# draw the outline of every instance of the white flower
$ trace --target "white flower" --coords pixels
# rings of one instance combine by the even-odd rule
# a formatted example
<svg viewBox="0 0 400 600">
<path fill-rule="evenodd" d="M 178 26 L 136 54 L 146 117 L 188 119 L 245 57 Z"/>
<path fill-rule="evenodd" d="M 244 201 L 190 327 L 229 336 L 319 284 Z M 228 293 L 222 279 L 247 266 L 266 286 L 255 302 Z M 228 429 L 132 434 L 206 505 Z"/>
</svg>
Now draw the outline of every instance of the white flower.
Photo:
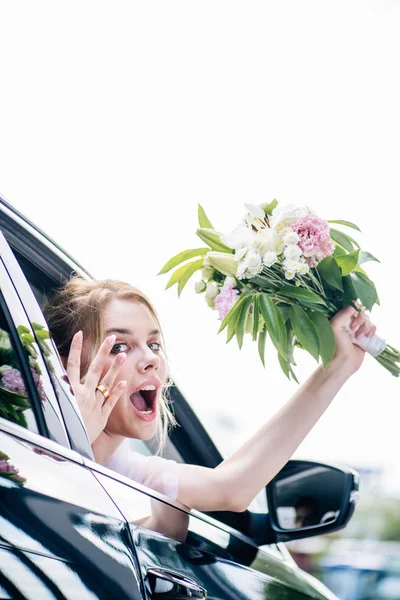
<svg viewBox="0 0 400 600">
<path fill-rule="evenodd" d="M 296 274 L 295 272 L 289 271 L 285 271 L 285 278 L 289 280 L 294 278 Z"/>
<path fill-rule="evenodd" d="M 262 260 L 260 254 L 253 252 L 249 251 L 245 257 L 245 261 L 247 265 L 247 270 L 256 274 L 262 269 Z"/>
<path fill-rule="evenodd" d="M 303 262 L 299 260 L 285 259 L 283 262 L 283 267 L 285 271 L 288 271 L 296 273 L 299 272 L 303 265 Z"/>
<path fill-rule="evenodd" d="M 276 252 L 277 255 L 281 254 L 285 246 L 284 242 L 279 234 L 276 230 L 267 227 L 258 232 L 257 236 L 261 241 L 260 250 L 261 254 L 265 254 L 266 252 L 271 251 Z"/>
<path fill-rule="evenodd" d="M 286 245 L 294 245 L 298 243 L 300 239 L 298 234 L 296 232 L 289 228 L 283 228 L 285 229 L 281 231 L 281 235 Z"/>
<path fill-rule="evenodd" d="M 302 265 L 302 266 L 299 271 L 299 274 L 304 275 L 308 273 L 310 269 L 309 265 L 305 262 Z"/>
<path fill-rule="evenodd" d="M 245 206 L 249 212 L 250 214 L 263 220 L 265 217 L 265 213 L 262 207 L 262 205 L 254 205 L 246 202 Z"/>
<path fill-rule="evenodd" d="M 253 277 L 261 272 L 263 266 L 261 256 L 257 253 L 252 251 L 248 251 L 244 259 L 239 262 L 237 271 L 236 275 L 239 280 L 244 277 L 249 278 Z"/>
<path fill-rule="evenodd" d="M 202 280 L 197 282 L 196 282 L 194 287 L 195 291 L 195 293 L 203 293 L 206 289 L 206 282 Z"/>
<path fill-rule="evenodd" d="M 243 247 L 235 251 L 235 260 L 239 261 L 244 257 L 248 250 L 249 249 L 245 246 L 243 246 Z"/>
<path fill-rule="evenodd" d="M 237 282 L 235 278 L 230 276 L 227 276 L 224 281 L 224 285 L 229 286 L 233 288 L 234 288 L 237 286 Z"/>
<path fill-rule="evenodd" d="M 209 281 L 212 277 L 214 273 L 214 269 L 210 266 L 206 266 L 208 267 L 204 267 L 201 272 L 202 278 L 205 281 Z"/>
<path fill-rule="evenodd" d="M 237 272 L 237 274 L 236 275 L 238 279 L 242 279 L 246 273 L 247 265 L 244 259 L 238 263 Z"/>
<path fill-rule="evenodd" d="M 285 248 L 284 253 L 285 258 L 289 260 L 297 261 L 300 257 L 302 255 L 302 251 L 300 247 L 296 245 L 290 245 Z"/>
<path fill-rule="evenodd" d="M 276 207 L 273 211 L 271 218 L 271 227 L 280 230 L 295 221 L 312 213 L 308 207 L 298 207 L 292 204 L 282 207 Z"/>
<path fill-rule="evenodd" d="M 230 248 L 237 250 L 243 248 L 243 247 L 250 248 L 254 240 L 256 234 L 253 230 L 242 223 L 233 230 L 230 234 L 224 235 L 220 237 L 221 242 Z"/>
<path fill-rule="evenodd" d="M 217 296 L 219 292 L 219 288 L 217 283 L 213 281 L 212 281 L 208 283 L 207 284 L 205 294 L 207 298 L 212 299 L 213 299 Z"/>
<path fill-rule="evenodd" d="M 268 250 L 264 255 L 263 258 L 263 264 L 268 267 L 272 266 L 277 260 L 277 256 L 276 252 Z"/>
</svg>

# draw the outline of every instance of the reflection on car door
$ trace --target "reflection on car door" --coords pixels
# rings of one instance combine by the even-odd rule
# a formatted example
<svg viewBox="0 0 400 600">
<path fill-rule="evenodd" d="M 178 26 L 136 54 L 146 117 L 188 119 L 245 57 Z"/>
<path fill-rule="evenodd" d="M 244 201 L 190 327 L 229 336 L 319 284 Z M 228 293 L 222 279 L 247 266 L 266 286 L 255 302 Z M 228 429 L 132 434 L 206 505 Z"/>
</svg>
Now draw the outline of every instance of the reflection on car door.
<svg viewBox="0 0 400 600">
<path fill-rule="evenodd" d="M 125 522 L 118 510 L 89 470 L 82 465 L 80 457 L 75 452 L 64 449 L 59 454 L 60 446 L 26 430 L 24 439 L 11 435 L 14 424 L 3 422 L 0 427 L 0 448 L 9 468 L 0 474 L 0 585 L 11 597 L 31 599 L 46 598 L 118 598 L 136 600 L 141 598 L 139 577 Z"/>
<path fill-rule="evenodd" d="M 130 523 L 130 528 L 142 575 L 149 598 L 207 598 L 215 600 L 302 600 L 309 597 L 309 587 L 280 560 L 263 554 L 250 540 L 199 513 L 189 514 L 181 506 L 170 501 L 165 497 L 90 461 L 85 461 Z M 176 524 L 176 531 L 171 526 L 166 536 L 165 521 Z"/>
</svg>

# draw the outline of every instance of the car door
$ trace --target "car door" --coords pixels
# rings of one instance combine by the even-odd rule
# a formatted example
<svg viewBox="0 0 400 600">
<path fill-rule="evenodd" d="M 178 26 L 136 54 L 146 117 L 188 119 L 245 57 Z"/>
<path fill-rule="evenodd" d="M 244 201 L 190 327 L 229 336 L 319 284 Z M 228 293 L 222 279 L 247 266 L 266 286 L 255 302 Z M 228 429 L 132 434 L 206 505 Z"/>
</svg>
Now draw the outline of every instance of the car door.
<svg viewBox="0 0 400 600">
<path fill-rule="evenodd" d="M 98 464 L 85 460 L 103 486 L 114 500 L 129 523 L 148 599 L 197 598 L 208 598 L 214 600 L 303 600 L 307 598 L 326 598 L 325 593 L 317 590 L 300 570 L 283 561 L 282 557 L 267 548 L 261 549 L 250 539 L 231 528 L 197 511 L 188 512 L 183 506 L 154 491 L 148 489 Z"/>
<path fill-rule="evenodd" d="M 126 521 L 90 470 L 85 467 L 82 455 L 71 449 L 69 437 L 58 402 L 54 374 L 49 368 L 51 357 L 50 346 L 46 346 L 45 324 L 39 320 L 31 322 L 20 299 L 20 294 L 27 300 L 30 291 L 22 288 L 24 281 L 2 237 L 0 243 L 0 440 L 0 598 L 33 599 L 43 598 L 72 599 L 118 598 L 140 600 L 143 596 L 140 573 Z M 48 354 L 42 352 L 47 347 Z"/>
</svg>

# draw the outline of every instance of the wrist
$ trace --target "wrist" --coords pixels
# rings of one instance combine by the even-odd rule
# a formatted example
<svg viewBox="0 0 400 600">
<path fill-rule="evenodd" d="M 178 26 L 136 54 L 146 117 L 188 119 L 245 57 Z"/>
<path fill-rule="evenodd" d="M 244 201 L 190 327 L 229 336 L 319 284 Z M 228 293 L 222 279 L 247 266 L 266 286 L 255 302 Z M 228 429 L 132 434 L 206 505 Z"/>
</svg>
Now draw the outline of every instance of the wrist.
<svg viewBox="0 0 400 600">
<path fill-rule="evenodd" d="M 355 372 L 351 361 L 350 361 L 343 357 L 334 357 L 324 370 L 322 366 L 321 367 L 326 375 L 335 379 L 343 383 L 349 379 Z"/>
</svg>

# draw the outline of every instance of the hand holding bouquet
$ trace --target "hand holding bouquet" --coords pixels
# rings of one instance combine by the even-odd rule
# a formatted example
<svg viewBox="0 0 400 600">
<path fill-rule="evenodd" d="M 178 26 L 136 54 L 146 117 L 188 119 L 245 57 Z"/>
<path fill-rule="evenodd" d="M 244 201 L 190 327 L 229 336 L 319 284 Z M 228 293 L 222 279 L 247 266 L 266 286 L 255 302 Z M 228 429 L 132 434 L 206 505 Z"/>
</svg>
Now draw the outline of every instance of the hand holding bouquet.
<svg viewBox="0 0 400 600">
<path fill-rule="evenodd" d="M 194 273 L 201 270 L 201 280 L 195 284 L 196 293 L 205 293 L 206 303 L 217 312 L 222 322 L 219 331 L 227 329 L 227 342 L 235 336 L 241 349 L 244 333 L 249 333 L 258 344 L 259 354 L 264 365 L 265 342 L 269 336 L 277 351 L 280 365 L 287 376 L 296 379 L 294 372 L 294 346 L 303 348 L 326 367 L 335 354 L 335 339 L 330 322 L 332 316 L 347 305 L 353 305 L 357 310 L 366 309 L 370 311 L 378 299 L 376 288 L 361 265 L 377 259 L 367 252 L 362 251 L 356 241 L 346 233 L 331 227 L 330 223 L 358 230 L 357 226 L 350 222 L 338 220 L 328 222 L 318 217 L 307 207 L 288 206 L 280 207 L 275 199 L 272 203 L 257 206 L 246 204 L 248 211 L 243 220 L 229 235 L 223 235 L 215 230 L 201 206 L 198 212 L 199 222 L 198 237 L 208 246 L 181 252 L 166 263 L 159 274 L 165 273 L 180 265 L 173 273 L 166 287 L 177 285 L 179 294 Z M 400 375 L 400 353 L 375 334 L 373 337 L 357 338 L 356 343 L 373 356 L 396 377 Z"/>
</svg>

